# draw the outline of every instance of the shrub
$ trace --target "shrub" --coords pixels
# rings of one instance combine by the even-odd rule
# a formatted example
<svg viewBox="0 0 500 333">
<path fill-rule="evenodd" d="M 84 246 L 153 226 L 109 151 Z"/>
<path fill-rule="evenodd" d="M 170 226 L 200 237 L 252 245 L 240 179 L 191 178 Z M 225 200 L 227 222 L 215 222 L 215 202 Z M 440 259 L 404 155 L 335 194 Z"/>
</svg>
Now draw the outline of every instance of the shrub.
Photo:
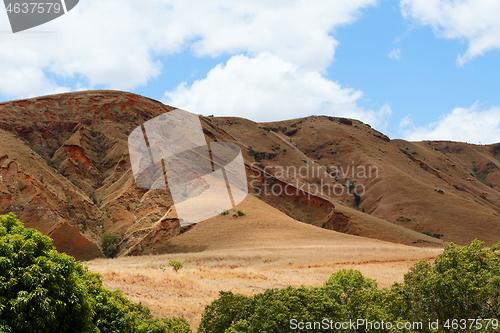
<svg viewBox="0 0 500 333">
<path fill-rule="evenodd" d="M 354 199 L 354 203 L 355 207 L 358 207 L 361 201 L 361 197 L 360 194 L 356 193 L 358 192 L 356 191 L 353 192 Z"/>
<path fill-rule="evenodd" d="M 117 248 L 117 244 L 119 243 L 121 239 L 120 238 L 117 234 L 109 232 L 105 232 L 101 237 L 101 247 L 103 252 L 106 257 L 112 257 Z"/>
<path fill-rule="evenodd" d="M 91 193 L 89 196 L 92 201 L 94 205 L 97 204 L 97 200 L 94 193 Z"/>
<path fill-rule="evenodd" d="M 239 210 L 234 214 L 232 216 L 235 218 L 241 217 L 246 215 L 243 211 Z"/>
<path fill-rule="evenodd" d="M 435 233 L 433 234 L 429 231 L 422 231 L 421 233 L 432 237 L 440 239 L 440 238 L 444 236 L 445 235 Z"/>
<path fill-rule="evenodd" d="M 487 175 L 488 174 L 478 174 L 476 171 L 476 178 L 482 182 L 484 184 L 488 186 L 487 179 L 486 181 Z"/>
<path fill-rule="evenodd" d="M 169 265 L 173 268 L 175 272 L 178 272 L 182 267 L 183 269 L 183 263 L 180 261 L 174 260 L 170 260 Z"/>
<path fill-rule="evenodd" d="M 249 152 L 252 157 L 256 158 L 257 154 L 257 152 L 251 147 L 253 146 L 249 146 L 249 148 L 248 146 Z"/>
<path fill-rule="evenodd" d="M 33 229 L 25 229 L 12 213 L 5 216 L 0 216 L 0 332 L 40 333 L 81 332 L 103 333 L 120 332 L 140 333 L 153 332 L 187 333 L 192 332 L 183 318 L 153 319 L 148 309 L 127 299 L 118 291 L 110 291 L 104 288 L 99 275 L 91 272 L 70 256 L 56 251 L 50 238 Z"/>
</svg>

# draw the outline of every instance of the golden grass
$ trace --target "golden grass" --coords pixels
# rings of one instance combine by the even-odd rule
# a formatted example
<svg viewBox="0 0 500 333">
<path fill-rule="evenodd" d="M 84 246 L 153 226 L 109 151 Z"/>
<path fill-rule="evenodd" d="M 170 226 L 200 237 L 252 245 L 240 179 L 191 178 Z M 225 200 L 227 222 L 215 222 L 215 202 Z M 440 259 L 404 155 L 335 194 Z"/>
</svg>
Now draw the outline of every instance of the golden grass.
<svg viewBox="0 0 500 333">
<path fill-rule="evenodd" d="M 269 288 L 284 288 L 288 286 L 318 286 L 325 282 L 331 274 L 342 268 L 352 268 L 360 270 L 365 276 L 376 279 L 381 287 L 387 287 L 396 282 L 402 282 L 404 275 L 416 260 L 435 258 L 443 249 L 425 249 L 381 242 L 362 245 L 307 246 L 234 250 L 215 250 L 203 252 L 136 257 L 124 257 L 116 259 L 99 259 L 84 263 L 94 272 L 100 273 L 106 287 L 113 290 L 118 289 L 135 302 L 140 302 L 149 307 L 155 316 L 184 316 L 194 330 L 198 327 L 204 307 L 218 297 L 219 290 L 227 290 L 248 295 L 262 292 Z M 170 259 L 181 260 L 186 265 L 179 272 L 175 272 L 167 265 Z M 160 270 L 160 266 L 169 267 L 164 271 Z"/>
</svg>

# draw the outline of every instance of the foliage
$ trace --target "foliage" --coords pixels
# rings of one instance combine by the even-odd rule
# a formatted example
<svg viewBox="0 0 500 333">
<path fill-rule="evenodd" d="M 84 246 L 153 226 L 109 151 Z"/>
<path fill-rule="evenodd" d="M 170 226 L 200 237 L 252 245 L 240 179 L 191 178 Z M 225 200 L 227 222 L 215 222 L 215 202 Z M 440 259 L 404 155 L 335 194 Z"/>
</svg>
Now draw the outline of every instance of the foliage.
<svg viewBox="0 0 500 333">
<path fill-rule="evenodd" d="M 354 199 L 354 203 L 355 207 L 358 207 L 359 206 L 361 201 L 361 197 L 359 193 L 356 191 L 353 192 Z"/>
<path fill-rule="evenodd" d="M 408 298 L 409 316 L 410 320 L 437 320 L 444 321 L 448 319 L 466 318 L 480 318 L 486 315 L 491 316 L 487 318 L 497 318 L 500 313 L 496 305 L 499 298 L 495 298 L 499 291 L 497 282 L 500 276 L 499 255 L 490 250 L 485 249 L 482 242 L 475 240 L 468 246 L 461 248 L 451 244 L 446 247 L 444 252 L 435 260 L 434 267 L 425 261 L 421 261 L 414 265 L 405 276 L 405 289 Z"/>
<path fill-rule="evenodd" d="M 92 201 L 94 205 L 97 204 L 98 201 L 97 200 L 94 193 L 91 193 L 89 196 L 89 197 Z"/>
<path fill-rule="evenodd" d="M 435 233 L 434 234 L 429 231 L 422 231 L 421 233 L 432 237 L 440 239 L 440 238 L 444 236 L 443 234 L 439 234 Z"/>
<path fill-rule="evenodd" d="M 307 288 L 303 287 L 296 288 L 290 287 L 281 290 L 273 289 L 267 290 L 262 294 L 258 294 L 250 297 L 230 292 L 221 291 L 219 298 L 206 307 L 199 328 L 199 333 L 272 332 L 282 333 L 290 332 L 290 319 L 295 319 L 299 322 L 320 322 L 326 318 L 335 322 L 351 318 L 362 318 L 374 321 L 395 319 L 388 312 L 387 308 L 393 308 L 394 299 L 387 296 L 390 292 L 378 289 L 376 284 L 373 280 L 364 278 L 359 271 L 351 270 L 342 270 L 332 275 L 323 286 Z M 346 332 L 360 332 L 360 330 L 342 330 Z M 299 332 L 314 332 L 306 329 Z"/>
<path fill-rule="evenodd" d="M 244 211 L 239 210 L 234 214 L 233 213 L 233 217 L 237 218 L 240 217 L 247 215 L 243 212 Z"/>
<path fill-rule="evenodd" d="M 121 239 L 117 234 L 109 232 L 106 232 L 102 234 L 101 239 L 101 247 L 103 252 L 106 257 L 112 257 L 117 248 L 117 244 L 119 243 Z"/>
<path fill-rule="evenodd" d="M 482 182 L 484 184 L 488 186 L 487 179 L 487 174 L 480 174 L 476 173 L 476 178 Z"/>
<path fill-rule="evenodd" d="M 248 148 L 249 152 L 252 157 L 256 158 L 257 154 L 257 152 L 251 147 L 253 146 L 249 146 Z"/>
<path fill-rule="evenodd" d="M 94 302 L 89 296 L 88 281 L 83 277 L 87 274 L 83 267 L 69 256 L 55 251 L 52 245 L 52 240 L 33 229 L 25 229 L 12 213 L 0 218 L 0 331 L 11 332 L 63 332 L 72 330 L 76 332 L 88 332 L 92 326 L 91 318 L 94 314 Z"/>
<path fill-rule="evenodd" d="M 153 319 L 148 309 L 139 304 L 135 304 L 127 299 L 118 291 L 110 291 L 104 288 L 99 275 L 90 272 L 72 257 L 56 251 L 50 238 L 33 229 L 26 229 L 13 213 L 0 217 L 0 332 L 40 333 L 65 332 L 85 333 L 126 332 L 140 333 L 173 332 L 185 333 L 191 332 L 186 322 L 180 318 Z"/>
<path fill-rule="evenodd" d="M 183 269 L 183 263 L 180 261 L 175 260 L 171 260 L 170 259 L 169 264 L 175 271 L 176 272 L 180 270 L 182 267 Z"/>
<path fill-rule="evenodd" d="M 422 322 L 422 328 L 412 331 L 437 332 L 459 332 L 461 328 L 443 327 L 447 320 L 460 319 L 492 319 L 500 317 L 500 243 L 495 245 L 490 249 L 485 249 L 483 243 L 475 240 L 469 246 L 458 247 L 453 244 L 448 245 L 442 254 L 438 256 L 433 265 L 426 261 L 417 262 L 405 276 L 404 284 L 395 284 L 390 288 L 379 289 L 373 280 L 364 278 L 358 270 L 342 270 L 333 274 L 323 286 L 306 288 L 302 287 L 298 288 L 289 287 L 282 290 L 272 289 L 250 297 L 221 290 L 219 297 L 205 308 L 199 328 L 199 333 L 315 332 L 319 329 L 291 329 L 291 319 L 295 319 L 299 322 L 320 322 L 326 318 L 335 322 L 363 319 L 372 322 L 406 323 L 410 326 L 414 323 Z M 409 329 L 370 329 L 362 326 L 354 328 L 342 329 L 343 332 L 413 332 Z M 469 332 L 495 332 L 494 326 L 488 327 L 467 327 Z M 430 330 L 426 324 L 439 319 L 440 327 L 436 330 Z"/>
</svg>

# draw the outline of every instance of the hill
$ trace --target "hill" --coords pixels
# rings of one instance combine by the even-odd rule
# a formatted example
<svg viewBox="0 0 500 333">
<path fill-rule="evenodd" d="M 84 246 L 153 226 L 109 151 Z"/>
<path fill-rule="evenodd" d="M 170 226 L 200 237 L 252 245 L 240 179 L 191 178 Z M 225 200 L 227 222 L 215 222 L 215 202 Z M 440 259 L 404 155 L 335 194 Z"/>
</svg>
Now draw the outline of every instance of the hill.
<svg viewBox="0 0 500 333">
<path fill-rule="evenodd" d="M 160 190 L 146 190 L 135 186 L 126 142 L 131 131 L 146 121 L 175 108 L 132 93 L 113 91 L 86 91 L 0 103 L 0 213 L 15 212 L 28 227 L 34 227 L 54 238 L 58 249 L 83 260 L 102 255 L 98 247 L 100 233 L 113 232 L 123 237 L 117 255 L 182 252 L 244 247 L 272 247 L 280 238 L 307 243 L 339 242 L 344 233 L 409 245 L 441 247 L 446 242 L 465 244 L 478 237 L 489 245 L 500 239 L 500 144 L 484 146 L 453 142 L 411 142 L 392 140 L 363 123 L 349 119 L 320 116 L 270 123 L 258 123 L 239 118 L 199 116 L 207 141 L 237 142 L 243 152 L 251 195 L 239 207 L 246 215 L 242 217 L 220 216 L 194 226 L 181 228 L 172 209 L 172 199 Z M 276 192 L 267 196 L 266 189 Z"/>
</svg>

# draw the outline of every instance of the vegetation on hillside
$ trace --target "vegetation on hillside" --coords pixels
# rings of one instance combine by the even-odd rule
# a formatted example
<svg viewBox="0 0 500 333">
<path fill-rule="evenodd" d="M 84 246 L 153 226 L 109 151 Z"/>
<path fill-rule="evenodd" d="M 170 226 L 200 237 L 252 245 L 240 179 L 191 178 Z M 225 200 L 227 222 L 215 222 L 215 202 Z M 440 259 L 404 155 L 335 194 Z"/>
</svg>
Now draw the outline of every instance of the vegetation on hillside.
<svg viewBox="0 0 500 333">
<path fill-rule="evenodd" d="M 161 319 L 153 318 L 148 309 L 140 304 L 135 304 L 123 296 L 120 291 L 110 291 L 103 287 L 100 276 L 89 271 L 71 256 L 57 252 L 52 244 L 52 240 L 34 229 L 26 229 L 13 213 L 0 217 L 0 332 L 5 333 L 18 332 L 22 333 L 79 332 L 103 333 L 107 332 L 154 333 L 187 333 L 191 331 L 184 319 L 175 317 Z"/>
</svg>

